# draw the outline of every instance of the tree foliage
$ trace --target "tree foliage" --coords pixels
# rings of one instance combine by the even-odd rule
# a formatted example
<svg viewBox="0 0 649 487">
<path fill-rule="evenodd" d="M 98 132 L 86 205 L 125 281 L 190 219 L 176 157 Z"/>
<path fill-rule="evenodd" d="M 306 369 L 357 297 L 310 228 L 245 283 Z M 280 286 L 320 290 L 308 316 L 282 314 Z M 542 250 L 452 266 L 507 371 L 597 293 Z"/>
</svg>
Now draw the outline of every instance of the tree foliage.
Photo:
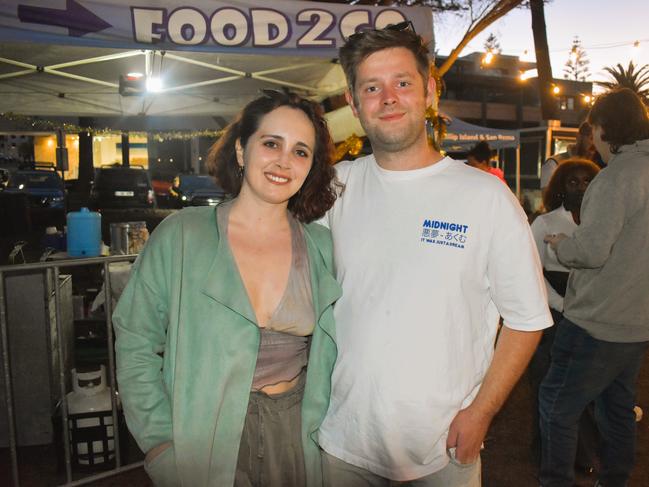
<svg viewBox="0 0 649 487">
<path fill-rule="evenodd" d="M 578 36 L 575 36 L 573 40 L 568 59 L 564 66 L 564 79 L 571 79 L 577 81 L 586 81 L 589 74 L 589 67 L 590 62 Z"/>
<path fill-rule="evenodd" d="M 629 88 L 638 94 L 645 104 L 649 106 L 649 64 L 638 67 L 633 61 L 630 61 L 627 69 L 620 63 L 613 67 L 605 67 L 604 69 L 608 74 L 610 79 L 606 81 L 595 81 L 596 84 L 609 90 L 624 87 Z"/>
<path fill-rule="evenodd" d="M 485 52 L 490 52 L 494 54 L 501 54 L 502 50 L 498 39 L 494 33 L 490 33 L 486 40 L 484 44 L 484 48 Z"/>
</svg>

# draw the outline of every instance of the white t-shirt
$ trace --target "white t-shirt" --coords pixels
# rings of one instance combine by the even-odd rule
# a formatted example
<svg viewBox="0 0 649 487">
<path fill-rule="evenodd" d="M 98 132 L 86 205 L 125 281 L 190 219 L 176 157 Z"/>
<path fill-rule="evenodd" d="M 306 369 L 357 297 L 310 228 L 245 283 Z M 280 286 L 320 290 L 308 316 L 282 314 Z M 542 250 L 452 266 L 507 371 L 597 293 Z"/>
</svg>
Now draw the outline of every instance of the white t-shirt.
<svg viewBox="0 0 649 487">
<path fill-rule="evenodd" d="M 531 228 L 543 268 L 549 271 L 556 271 L 567 272 L 571 271 L 559 262 L 556 254 L 549 244 L 543 241 L 544 237 L 549 234 L 556 234 L 563 233 L 571 237 L 577 227 L 571 212 L 560 206 L 559 208 L 544 214 L 538 216 L 531 225 Z M 547 280 L 545 280 L 547 294 L 550 307 L 560 312 L 563 312 L 563 304 L 564 298 L 554 290 Z"/>
<path fill-rule="evenodd" d="M 333 233 L 337 276 L 344 293 L 334 308 L 338 351 L 329 410 L 319 432 L 319 443 L 327 452 L 345 461 L 392 480 L 407 480 L 423 477 L 443 468 L 448 462 L 445 446 L 449 425 L 458 411 L 472 402 L 491 362 L 499 314 L 503 315 L 506 326 L 519 330 L 538 330 L 551 325 L 539 260 L 526 217 L 510 190 L 493 176 L 447 158 L 431 166 L 411 171 L 385 171 L 377 165 L 373 156 L 337 165 L 338 177 L 347 187 L 325 218 Z"/>
<path fill-rule="evenodd" d="M 553 158 L 549 158 L 541 165 L 540 186 L 541 190 L 544 190 L 547 186 L 554 172 L 558 166 L 558 162 Z"/>
</svg>

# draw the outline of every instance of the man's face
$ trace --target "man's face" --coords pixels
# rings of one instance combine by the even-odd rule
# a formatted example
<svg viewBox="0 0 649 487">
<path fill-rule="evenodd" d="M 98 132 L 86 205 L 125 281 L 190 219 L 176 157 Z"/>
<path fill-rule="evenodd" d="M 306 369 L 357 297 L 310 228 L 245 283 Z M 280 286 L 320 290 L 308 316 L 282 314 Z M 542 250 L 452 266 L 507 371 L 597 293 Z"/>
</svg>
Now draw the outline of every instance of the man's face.
<svg viewBox="0 0 649 487">
<path fill-rule="evenodd" d="M 594 144 L 594 140 L 592 132 L 588 135 L 583 135 L 579 134 L 577 137 L 577 142 L 581 144 L 589 152 L 586 154 L 588 158 L 592 157 L 596 151 L 595 145 Z"/>
<path fill-rule="evenodd" d="M 425 110 L 432 102 L 435 91 L 434 81 L 429 79 L 427 88 L 417 68 L 414 55 L 406 48 L 391 48 L 376 52 L 367 57 L 357 68 L 357 74 L 354 100 L 348 92 L 347 99 L 354 113 L 359 119 L 370 141 L 375 152 L 400 152 L 409 148 L 426 137 L 425 128 Z"/>
<path fill-rule="evenodd" d="M 603 132 L 601 126 L 593 125 L 593 142 L 596 149 L 605 163 L 608 163 L 611 156 L 610 147 L 607 141 L 602 140 Z"/>
</svg>

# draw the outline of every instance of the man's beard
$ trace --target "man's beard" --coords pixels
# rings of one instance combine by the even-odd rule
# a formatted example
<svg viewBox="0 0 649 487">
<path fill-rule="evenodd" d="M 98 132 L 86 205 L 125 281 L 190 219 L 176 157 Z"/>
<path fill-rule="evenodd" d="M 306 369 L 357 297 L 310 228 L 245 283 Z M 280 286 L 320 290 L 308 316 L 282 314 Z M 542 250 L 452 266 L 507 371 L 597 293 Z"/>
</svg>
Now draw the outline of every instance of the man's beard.
<svg viewBox="0 0 649 487">
<path fill-rule="evenodd" d="M 389 128 L 369 127 L 370 128 L 363 127 L 372 145 L 373 151 L 395 152 L 399 152 L 409 148 L 417 142 L 425 130 L 425 125 L 423 121 L 421 127 L 413 126 L 405 127 L 398 130 L 390 130 Z"/>
</svg>

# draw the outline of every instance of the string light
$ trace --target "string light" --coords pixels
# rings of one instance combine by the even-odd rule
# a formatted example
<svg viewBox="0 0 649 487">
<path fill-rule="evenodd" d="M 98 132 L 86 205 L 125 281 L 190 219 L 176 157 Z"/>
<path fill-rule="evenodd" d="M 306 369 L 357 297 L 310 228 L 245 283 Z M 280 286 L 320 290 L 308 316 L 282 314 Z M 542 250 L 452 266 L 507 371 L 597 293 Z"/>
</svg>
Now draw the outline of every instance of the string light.
<svg viewBox="0 0 649 487">
<path fill-rule="evenodd" d="M 627 46 L 639 49 L 641 44 L 644 43 L 649 42 L 649 39 L 639 39 L 632 41 L 620 41 L 616 42 L 599 44 L 587 45 L 581 45 L 582 49 L 592 50 L 605 49 L 609 49 L 623 47 Z M 574 48 L 562 48 L 558 49 L 550 49 L 550 52 L 561 52 L 572 51 Z"/>
<path fill-rule="evenodd" d="M 5 120 L 19 125 L 18 130 L 33 131 L 45 131 L 50 132 L 61 131 L 71 134 L 77 134 L 85 132 L 97 138 L 94 140 L 101 140 L 99 136 L 118 135 L 122 135 L 122 130 L 110 128 L 82 127 L 74 124 L 38 118 L 8 112 L 4 113 L 0 113 L 0 120 Z M 223 134 L 224 130 L 213 130 L 205 129 L 205 130 L 144 132 L 140 131 L 134 131 L 128 132 L 132 135 L 146 137 L 149 135 L 156 141 L 174 140 L 190 140 L 196 137 L 203 137 L 218 138 Z"/>
</svg>

